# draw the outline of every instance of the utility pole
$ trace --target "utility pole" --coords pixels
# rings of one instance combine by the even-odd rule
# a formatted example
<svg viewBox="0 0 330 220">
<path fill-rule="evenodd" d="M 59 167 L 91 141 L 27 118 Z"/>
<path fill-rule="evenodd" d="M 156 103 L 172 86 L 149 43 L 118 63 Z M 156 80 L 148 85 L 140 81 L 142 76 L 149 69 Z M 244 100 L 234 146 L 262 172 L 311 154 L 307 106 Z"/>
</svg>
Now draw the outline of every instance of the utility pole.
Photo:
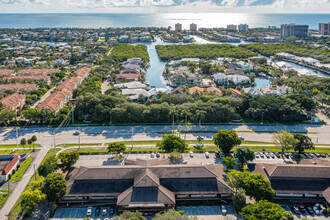
<svg viewBox="0 0 330 220">
<path fill-rule="evenodd" d="M 56 158 L 56 142 L 55 137 L 56 139 L 56 134 L 54 132 L 54 146 L 55 156 Z"/>
<path fill-rule="evenodd" d="M 16 138 L 17 150 L 17 152 L 19 147 L 18 138 L 18 128 L 16 127 L 15 131 L 16 129 Z"/>
<path fill-rule="evenodd" d="M 81 144 L 80 137 L 80 127 L 78 127 L 79 136 L 78 137 L 79 148 L 78 148 L 80 151 L 80 144 L 81 146 L 80 142 Z"/>
<path fill-rule="evenodd" d="M 36 168 L 35 165 L 37 164 L 33 164 L 34 170 L 35 181 L 36 180 L 37 180 L 36 172 Z"/>
<path fill-rule="evenodd" d="M 72 124 L 74 124 L 74 108 L 72 107 L 71 111 L 72 109 Z"/>
<path fill-rule="evenodd" d="M 132 141 L 131 145 L 131 149 L 133 149 L 133 126 L 131 129 L 131 134 L 132 132 L 131 137 Z"/>
</svg>

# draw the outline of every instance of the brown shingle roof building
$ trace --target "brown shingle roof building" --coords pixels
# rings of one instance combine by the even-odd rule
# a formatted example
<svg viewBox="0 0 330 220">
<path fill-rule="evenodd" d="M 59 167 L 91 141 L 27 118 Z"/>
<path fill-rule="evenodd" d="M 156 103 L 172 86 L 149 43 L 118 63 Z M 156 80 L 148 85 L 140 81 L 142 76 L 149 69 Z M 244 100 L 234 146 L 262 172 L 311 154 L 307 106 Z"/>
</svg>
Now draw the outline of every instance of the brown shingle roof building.
<svg viewBox="0 0 330 220">
<path fill-rule="evenodd" d="M 60 203 L 64 204 L 99 203 L 116 203 L 120 211 L 121 210 L 157 211 L 174 208 L 176 201 L 203 200 L 218 200 L 231 199 L 233 192 L 231 188 L 225 183 L 223 168 L 221 164 L 203 165 L 174 165 L 143 163 L 140 162 L 135 165 L 115 166 L 89 167 L 76 167 L 68 176 L 67 184 L 68 188 L 67 193 Z"/>
<path fill-rule="evenodd" d="M 253 173 L 261 173 L 265 178 L 270 180 L 271 186 L 275 191 L 276 195 L 277 200 L 284 199 L 282 200 L 295 198 L 306 199 L 314 198 L 315 199 L 326 200 L 326 202 L 330 202 L 329 190 L 330 184 L 330 164 L 329 161 L 327 165 L 320 165 L 298 164 L 249 164 L 249 170 Z"/>
</svg>

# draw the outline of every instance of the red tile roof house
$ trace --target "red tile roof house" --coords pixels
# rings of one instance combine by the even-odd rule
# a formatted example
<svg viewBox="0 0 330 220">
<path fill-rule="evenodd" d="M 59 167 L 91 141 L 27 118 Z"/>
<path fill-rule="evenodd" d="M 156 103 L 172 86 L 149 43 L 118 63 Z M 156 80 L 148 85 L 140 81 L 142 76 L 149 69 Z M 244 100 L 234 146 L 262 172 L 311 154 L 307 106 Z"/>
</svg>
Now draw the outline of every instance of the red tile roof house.
<svg viewBox="0 0 330 220">
<path fill-rule="evenodd" d="M 241 92 L 235 89 L 231 88 L 230 90 L 232 91 L 232 95 L 230 96 L 237 97 L 242 97 L 243 96 Z"/>
<path fill-rule="evenodd" d="M 49 85 L 51 84 L 51 81 L 50 76 L 46 75 L 48 76 L 42 75 L 30 75 L 32 76 L 27 75 L 25 76 L 13 76 L 3 77 L 3 80 L 6 80 L 10 81 L 15 79 L 26 80 L 31 79 L 36 81 L 45 80 L 48 86 Z"/>
<path fill-rule="evenodd" d="M 0 182 L 5 182 L 9 180 L 13 174 L 14 171 L 17 170 L 19 163 L 19 157 L 16 155 L 0 155 Z"/>
<path fill-rule="evenodd" d="M 87 67 L 82 67 L 84 68 L 80 68 L 75 71 L 74 74 L 78 76 L 77 77 L 83 78 L 83 79 L 87 77 L 91 69 Z"/>
<path fill-rule="evenodd" d="M 5 106 L 11 109 L 11 110 L 15 110 L 19 107 L 23 107 L 25 103 L 26 95 L 18 94 L 19 93 L 15 93 L 13 94 L 8 96 L 1 99 L 0 102 Z"/>
<path fill-rule="evenodd" d="M 77 88 L 81 81 L 79 78 L 75 77 L 70 77 L 72 78 L 69 78 L 62 82 L 57 88 L 57 90 L 63 90 L 63 91 L 65 90 L 71 92 L 76 88 Z"/>
<path fill-rule="evenodd" d="M 71 98 L 71 92 L 67 91 L 56 91 L 46 98 L 43 102 L 39 104 L 37 108 L 40 110 L 44 109 L 48 109 L 56 112 L 65 106 L 65 105 Z"/>
<path fill-rule="evenodd" d="M 18 75 L 46 75 L 60 72 L 60 69 L 23 69 L 18 71 Z"/>
<path fill-rule="evenodd" d="M 0 69 L 0 77 L 3 76 L 9 76 L 13 74 L 14 74 L 14 70 L 8 69 Z"/>
<path fill-rule="evenodd" d="M 118 74 L 115 80 L 117 82 L 115 83 L 125 82 L 140 81 L 140 74 L 132 73 L 124 73 L 122 74 Z"/>
<path fill-rule="evenodd" d="M 20 83 L 17 83 L 13 84 L 0 84 L 0 92 L 3 92 L 7 90 L 14 90 L 19 93 L 19 92 L 23 91 L 28 93 L 34 90 L 38 89 L 38 85 L 36 84 L 30 84 Z"/>
</svg>

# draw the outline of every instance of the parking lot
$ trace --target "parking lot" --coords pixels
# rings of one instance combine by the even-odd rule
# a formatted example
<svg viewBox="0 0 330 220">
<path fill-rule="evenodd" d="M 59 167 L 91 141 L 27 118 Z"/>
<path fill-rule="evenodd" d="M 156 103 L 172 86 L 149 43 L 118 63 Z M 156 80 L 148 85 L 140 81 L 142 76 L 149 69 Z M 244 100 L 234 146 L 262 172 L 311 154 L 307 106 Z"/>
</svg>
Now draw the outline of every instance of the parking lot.
<svg viewBox="0 0 330 220">
<path fill-rule="evenodd" d="M 315 214 L 310 214 L 306 211 L 303 213 L 302 214 L 299 210 L 299 214 L 296 214 L 290 209 L 291 205 L 281 205 L 282 208 L 286 210 L 291 212 L 294 216 L 295 219 L 299 219 L 303 218 L 312 219 L 322 220 L 325 219 L 323 220 L 329 219 L 329 216 L 326 216 L 322 214 L 317 215 L 314 213 Z"/>
<path fill-rule="evenodd" d="M 57 209 L 53 218 L 54 219 L 82 219 L 87 217 L 93 219 L 110 219 L 116 216 L 114 215 L 116 214 L 110 215 L 109 212 L 109 207 L 100 207 L 100 212 L 101 212 L 99 216 L 95 216 L 95 211 L 96 207 L 93 207 L 92 210 L 92 214 L 91 216 L 87 216 L 87 207 L 84 207 L 80 208 L 59 208 Z M 102 209 L 105 208 L 107 209 L 107 214 L 103 216 L 102 215 Z M 116 210 L 113 212 L 116 213 Z"/>
<path fill-rule="evenodd" d="M 233 207 L 228 205 L 225 206 L 227 213 L 226 215 L 222 214 L 220 206 L 219 206 L 213 205 L 215 206 L 177 206 L 177 211 L 184 211 L 184 214 L 189 215 L 197 216 L 199 220 L 210 220 L 229 219 L 236 219 L 236 213 Z"/>
</svg>

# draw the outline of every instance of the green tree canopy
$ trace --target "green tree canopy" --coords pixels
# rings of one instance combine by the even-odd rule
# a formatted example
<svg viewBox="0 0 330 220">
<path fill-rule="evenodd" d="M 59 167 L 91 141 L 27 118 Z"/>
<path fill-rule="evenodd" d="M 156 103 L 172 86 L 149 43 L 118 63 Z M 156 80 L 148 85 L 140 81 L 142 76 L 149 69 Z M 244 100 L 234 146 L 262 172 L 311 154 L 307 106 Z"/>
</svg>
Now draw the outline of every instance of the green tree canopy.
<svg viewBox="0 0 330 220">
<path fill-rule="evenodd" d="M 44 182 L 44 178 L 41 178 L 41 179 L 34 181 L 33 180 L 30 184 L 30 187 L 22 193 L 21 197 L 22 197 L 21 205 L 23 210 L 25 210 L 26 214 L 31 214 L 37 205 L 46 199 L 46 195 L 42 193 L 41 189 L 42 189 Z"/>
<path fill-rule="evenodd" d="M 5 123 L 10 120 L 14 118 L 16 115 L 15 111 L 11 110 L 7 108 L 1 109 L 0 107 L 0 122 L 4 122 Z"/>
<path fill-rule="evenodd" d="M 55 157 L 51 157 L 47 159 L 46 159 L 45 163 L 42 163 L 38 168 L 38 174 L 44 177 L 45 177 L 49 174 L 54 172 L 57 168 L 58 169 L 57 159 Z"/>
<path fill-rule="evenodd" d="M 279 204 L 276 204 L 265 200 L 261 200 L 256 204 L 251 204 L 242 209 L 241 215 L 242 215 L 244 220 L 282 220 L 287 219 L 287 214 L 283 208 L 281 208 Z"/>
<path fill-rule="evenodd" d="M 176 151 L 180 152 L 184 152 L 184 150 L 186 150 L 188 145 L 186 144 L 185 140 L 184 140 L 177 136 L 172 134 L 166 134 L 162 136 L 162 141 L 156 144 L 161 149 L 165 150 L 167 152 L 172 152 Z"/>
<path fill-rule="evenodd" d="M 311 138 L 306 135 L 305 135 L 298 133 L 294 135 L 294 137 L 296 140 L 295 144 L 294 145 L 294 150 L 299 152 L 300 154 L 304 152 L 304 150 L 309 149 L 315 149 L 314 145 L 311 139 Z"/>
<path fill-rule="evenodd" d="M 219 130 L 213 137 L 214 142 L 216 146 L 226 154 L 228 155 L 233 147 L 241 144 L 241 140 L 238 136 L 235 131 L 227 130 Z"/>
<path fill-rule="evenodd" d="M 231 157 L 226 156 L 228 157 L 223 157 L 222 160 L 222 162 L 225 167 L 225 171 L 228 171 L 234 168 L 234 167 L 237 163 L 235 159 Z"/>
<path fill-rule="evenodd" d="M 235 158 L 237 158 L 240 164 L 244 165 L 248 163 L 246 162 L 253 161 L 255 159 L 255 155 L 253 151 L 250 149 L 246 147 L 240 147 L 236 148 L 234 155 L 235 155 Z"/>
<path fill-rule="evenodd" d="M 118 216 L 115 217 L 115 220 L 146 220 L 146 218 L 141 214 L 143 213 L 136 211 L 137 212 L 125 211 L 123 213 Z"/>
<path fill-rule="evenodd" d="M 33 189 L 28 189 L 24 191 L 21 196 L 22 198 L 21 205 L 23 210 L 25 210 L 27 215 L 31 214 L 37 205 L 46 199 L 46 195 L 42 193 L 39 189 L 31 190 Z"/>
<path fill-rule="evenodd" d="M 67 187 L 66 182 L 62 174 L 58 173 L 50 173 L 52 174 L 48 174 L 46 178 L 43 186 L 42 191 L 47 196 L 47 200 L 51 202 L 58 202 L 66 193 Z"/>
<path fill-rule="evenodd" d="M 307 96 L 308 95 L 302 94 L 291 94 L 286 97 L 293 100 L 294 100 L 303 108 L 309 111 L 315 108 L 316 106 L 316 104 L 312 98 Z"/>
<path fill-rule="evenodd" d="M 114 153 L 118 154 L 124 152 L 126 149 L 126 147 L 124 143 L 116 142 L 112 142 L 114 143 L 110 143 L 108 146 L 108 150 L 107 148 L 108 153 Z"/>
<path fill-rule="evenodd" d="M 246 195 L 244 191 L 245 190 L 241 190 L 239 191 L 233 195 L 232 199 L 235 210 L 239 211 L 243 210 L 242 209 L 246 204 Z"/>
<path fill-rule="evenodd" d="M 157 213 L 153 219 L 154 220 L 197 220 L 197 217 L 191 217 L 187 215 L 183 215 L 178 212 L 174 210 L 169 210 L 163 213 Z"/>
<path fill-rule="evenodd" d="M 293 148 L 297 141 L 292 134 L 286 131 L 278 131 L 280 132 L 276 132 L 273 136 L 274 141 L 281 147 L 282 153 L 283 154 L 285 150 Z"/>
<path fill-rule="evenodd" d="M 76 151 L 72 151 L 74 152 L 69 152 L 61 153 L 58 157 L 60 160 L 59 168 L 64 172 L 70 171 L 71 168 L 76 162 L 79 158 L 79 153 Z"/>
<path fill-rule="evenodd" d="M 258 173 L 256 174 L 251 174 L 250 172 L 246 171 L 242 172 L 234 170 L 231 170 L 227 175 L 227 182 L 237 193 L 240 189 L 244 189 L 247 195 L 255 198 L 256 202 L 257 201 L 264 199 L 271 201 L 273 201 L 275 193 L 275 191 L 270 187 L 270 183 L 263 175 Z"/>
</svg>

